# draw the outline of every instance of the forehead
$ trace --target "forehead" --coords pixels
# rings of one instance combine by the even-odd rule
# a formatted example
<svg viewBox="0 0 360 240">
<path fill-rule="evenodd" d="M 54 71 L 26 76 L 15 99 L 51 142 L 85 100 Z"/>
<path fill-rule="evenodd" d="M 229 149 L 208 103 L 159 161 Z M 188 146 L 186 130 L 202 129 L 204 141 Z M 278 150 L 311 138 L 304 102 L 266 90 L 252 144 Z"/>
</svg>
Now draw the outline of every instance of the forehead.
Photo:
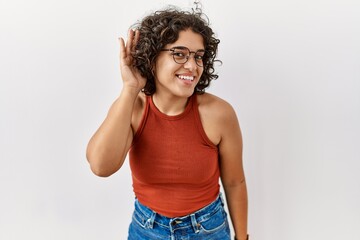
<svg viewBox="0 0 360 240">
<path fill-rule="evenodd" d="M 188 30 L 181 31 L 179 32 L 179 36 L 177 40 L 173 43 L 171 43 L 165 46 L 167 47 L 184 46 L 188 48 L 192 51 L 195 51 L 200 49 L 204 49 L 204 41 L 203 37 L 199 34 L 194 32 L 190 29 L 186 29 Z"/>
</svg>

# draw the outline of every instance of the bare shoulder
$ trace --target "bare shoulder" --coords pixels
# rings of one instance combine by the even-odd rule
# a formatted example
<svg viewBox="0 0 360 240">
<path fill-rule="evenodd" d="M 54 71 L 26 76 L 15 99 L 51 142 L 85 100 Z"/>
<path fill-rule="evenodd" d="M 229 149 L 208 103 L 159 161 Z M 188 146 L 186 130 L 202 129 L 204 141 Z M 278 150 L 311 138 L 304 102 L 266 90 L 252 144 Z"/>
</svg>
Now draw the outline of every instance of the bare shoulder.
<svg viewBox="0 0 360 240">
<path fill-rule="evenodd" d="M 133 132 L 135 133 L 137 130 L 141 122 L 146 104 L 146 95 L 142 92 L 140 92 L 137 97 L 135 101 L 134 106 L 132 117 L 132 124 Z"/>
<path fill-rule="evenodd" d="M 233 128 L 238 126 L 238 122 L 236 114 L 232 106 L 226 101 L 214 95 L 207 93 L 197 96 L 199 108 L 199 113 L 202 124 L 205 132 L 210 140 L 216 145 L 218 145 L 225 135 L 232 131 Z"/>
<path fill-rule="evenodd" d="M 134 105 L 135 109 L 133 110 L 140 110 L 140 111 L 144 108 L 146 101 L 146 97 L 145 93 L 144 93 L 140 91 L 135 101 L 135 107 Z"/>
<path fill-rule="evenodd" d="M 236 118 L 236 114 L 233 108 L 230 103 L 221 98 L 209 93 L 203 93 L 205 94 L 199 95 L 198 94 L 199 113 L 205 117 L 209 117 L 214 118 L 220 121 L 229 120 L 233 118 Z"/>
</svg>

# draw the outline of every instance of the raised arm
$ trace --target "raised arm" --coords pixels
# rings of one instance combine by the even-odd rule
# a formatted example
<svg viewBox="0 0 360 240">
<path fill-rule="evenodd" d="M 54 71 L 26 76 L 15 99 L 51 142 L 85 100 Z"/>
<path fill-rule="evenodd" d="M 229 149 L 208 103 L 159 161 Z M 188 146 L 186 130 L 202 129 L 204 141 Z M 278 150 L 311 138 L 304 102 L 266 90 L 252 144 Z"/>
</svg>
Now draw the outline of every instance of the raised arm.
<svg viewBox="0 0 360 240">
<path fill-rule="evenodd" d="M 137 69 L 133 65 L 133 59 L 131 53 L 134 49 L 139 37 L 139 32 L 137 31 L 130 30 L 126 45 L 123 39 L 119 39 L 120 45 L 120 67 L 123 83 L 123 87 L 119 96 L 112 105 L 104 121 L 92 137 L 89 142 L 87 147 L 86 156 L 92 171 L 97 175 L 103 177 L 109 176 L 117 171 L 122 166 L 125 159 L 133 138 L 132 122 L 137 110 L 142 107 L 138 107 L 139 93 L 145 85 L 146 81 L 140 74 Z"/>
</svg>

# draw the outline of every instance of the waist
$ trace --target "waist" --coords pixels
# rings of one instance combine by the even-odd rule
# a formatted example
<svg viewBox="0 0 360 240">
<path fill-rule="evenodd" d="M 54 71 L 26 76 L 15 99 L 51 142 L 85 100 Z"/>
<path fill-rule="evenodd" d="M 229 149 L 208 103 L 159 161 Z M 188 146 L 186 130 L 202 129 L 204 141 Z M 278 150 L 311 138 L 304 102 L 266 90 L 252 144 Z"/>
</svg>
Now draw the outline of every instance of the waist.
<svg viewBox="0 0 360 240">
<path fill-rule="evenodd" d="M 150 185 L 139 182 L 133 175 L 133 187 L 135 195 L 140 202 L 154 211 L 168 217 L 173 217 L 184 216 L 194 212 L 213 202 L 219 194 L 220 190 L 218 179 L 210 182 L 203 186 L 187 184 L 185 185 L 174 184 L 162 185 Z"/>
<path fill-rule="evenodd" d="M 211 217 L 217 212 L 222 209 L 224 205 L 224 201 L 220 193 L 217 198 L 213 202 L 206 206 L 190 214 L 184 216 L 171 218 L 171 217 L 164 216 L 154 211 L 148 207 L 139 202 L 137 198 L 135 201 L 135 212 L 134 216 L 140 219 L 147 219 L 145 224 L 151 225 L 156 224 L 161 227 L 166 228 L 170 230 L 175 228 L 185 228 L 190 226 L 196 228 L 199 223 L 206 221 Z"/>
</svg>

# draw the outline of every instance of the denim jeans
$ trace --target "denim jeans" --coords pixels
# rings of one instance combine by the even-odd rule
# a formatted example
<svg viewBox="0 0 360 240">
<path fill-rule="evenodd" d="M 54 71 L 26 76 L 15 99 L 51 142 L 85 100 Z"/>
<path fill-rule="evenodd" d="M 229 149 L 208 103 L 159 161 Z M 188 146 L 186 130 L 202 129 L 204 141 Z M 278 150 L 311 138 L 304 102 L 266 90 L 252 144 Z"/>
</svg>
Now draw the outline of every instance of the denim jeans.
<svg viewBox="0 0 360 240">
<path fill-rule="evenodd" d="M 129 230 L 128 240 L 155 240 L 159 239 L 164 240 L 230 240 L 230 231 L 226 213 L 224 209 L 224 203 L 220 194 L 215 201 L 203 208 L 193 213 L 183 217 L 169 218 L 161 215 L 155 212 L 143 205 L 136 199 L 135 202 L 135 208 Z"/>
</svg>

